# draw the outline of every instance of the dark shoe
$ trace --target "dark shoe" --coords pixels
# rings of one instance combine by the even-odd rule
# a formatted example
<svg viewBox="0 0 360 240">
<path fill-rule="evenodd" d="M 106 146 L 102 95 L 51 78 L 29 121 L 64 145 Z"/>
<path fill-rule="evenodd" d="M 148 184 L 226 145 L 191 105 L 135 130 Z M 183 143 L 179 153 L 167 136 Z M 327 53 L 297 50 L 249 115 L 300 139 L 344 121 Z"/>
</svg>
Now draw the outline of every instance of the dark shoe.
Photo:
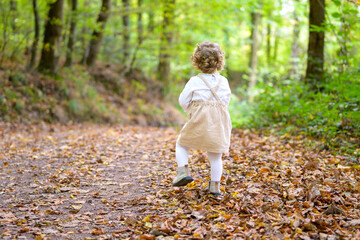
<svg viewBox="0 0 360 240">
<path fill-rule="evenodd" d="M 185 166 L 183 167 L 179 167 L 177 170 L 177 176 L 174 180 L 173 182 L 173 186 L 185 186 L 189 183 L 193 181 L 193 178 L 187 175 L 186 169 Z"/>
<path fill-rule="evenodd" d="M 209 184 L 209 188 L 210 194 L 217 196 L 221 196 L 220 189 L 220 182 L 210 181 Z"/>
</svg>

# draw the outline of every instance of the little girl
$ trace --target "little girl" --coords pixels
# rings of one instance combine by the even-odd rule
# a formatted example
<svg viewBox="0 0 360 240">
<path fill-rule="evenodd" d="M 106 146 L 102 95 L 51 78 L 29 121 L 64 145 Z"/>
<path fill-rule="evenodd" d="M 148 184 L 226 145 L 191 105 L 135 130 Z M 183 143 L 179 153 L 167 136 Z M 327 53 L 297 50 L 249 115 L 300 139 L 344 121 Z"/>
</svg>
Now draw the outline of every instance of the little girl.
<svg viewBox="0 0 360 240">
<path fill-rule="evenodd" d="M 230 101 L 231 91 L 227 79 L 215 71 L 222 71 L 224 64 L 224 54 L 218 44 L 211 42 L 203 42 L 196 47 L 191 58 L 194 67 L 202 72 L 189 80 L 179 97 L 179 103 L 187 114 L 189 119 L 182 129 L 179 137 L 176 143 L 177 176 L 173 182 L 173 186 L 184 186 L 193 181 L 193 177 L 190 177 L 188 165 L 188 152 L 189 148 L 198 149 L 207 151 L 208 158 L 211 166 L 211 180 L 209 184 L 210 193 L 214 195 L 221 195 L 220 190 L 220 182 L 222 174 L 222 153 L 228 152 L 230 143 L 231 127 L 231 122 L 229 113 L 227 107 Z"/>
</svg>

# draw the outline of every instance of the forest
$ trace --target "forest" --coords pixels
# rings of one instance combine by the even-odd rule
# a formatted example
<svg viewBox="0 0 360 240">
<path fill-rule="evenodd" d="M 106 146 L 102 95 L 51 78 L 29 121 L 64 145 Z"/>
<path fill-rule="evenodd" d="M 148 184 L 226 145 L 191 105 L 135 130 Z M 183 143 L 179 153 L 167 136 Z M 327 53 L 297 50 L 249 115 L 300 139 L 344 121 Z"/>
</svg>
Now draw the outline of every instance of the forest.
<svg viewBox="0 0 360 240">
<path fill-rule="evenodd" d="M 360 0 L 209 0 L 0 0 L 0 233 L 3 238 L 71 239 L 360 239 L 360 234 L 360 84 Z M 225 67 L 220 73 L 228 79 L 232 91 L 229 109 L 233 128 L 230 151 L 223 156 L 224 174 L 221 180 L 223 195 L 222 199 L 210 198 L 206 194 L 209 166 L 204 152 L 194 150 L 191 154 L 195 181 L 183 188 L 169 188 L 175 173 L 175 141 L 187 117 L 178 102 L 178 98 L 187 81 L 199 72 L 192 66 L 191 55 L 197 44 L 206 41 L 219 43 L 225 54 Z"/>
<path fill-rule="evenodd" d="M 261 128 L 270 126 L 297 132 L 305 131 L 311 135 L 324 136 L 329 140 L 339 135 L 359 136 L 359 86 L 358 82 L 359 72 L 359 2 L 347 0 L 319 1 L 288 1 L 274 0 L 265 2 L 259 1 L 137 1 L 92 1 L 88 0 L 60 1 L 33 1 L 9 0 L 1 3 L 1 39 L 0 62 L 2 74 L 1 104 L 0 109 L 2 119 L 11 120 L 26 115 L 25 119 L 41 119 L 47 121 L 87 121 L 133 122 L 154 125 L 169 125 L 180 121 L 169 121 L 173 115 L 178 116 L 172 105 L 178 109 L 177 97 L 186 81 L 196 73 L 189 59 L 196 44 L 203 41 L 214 41 L 221 45 L 226 55 L 226 68 L 221 73 L 228 78 L 232 88 L 233 98 L 230 108 L 234 127 Z M 150 114 L 146 119 L 138 119 L 134 116 L 146 112 Z M 18 85 L 31 85 L 35 88 L 19 89 Z M 144 95 L 154 95 L 160 100 L 155 102 L 153 96 L 143 100 Z M 170 103 L 168 108 L 158 102 Z"/>
</svg>

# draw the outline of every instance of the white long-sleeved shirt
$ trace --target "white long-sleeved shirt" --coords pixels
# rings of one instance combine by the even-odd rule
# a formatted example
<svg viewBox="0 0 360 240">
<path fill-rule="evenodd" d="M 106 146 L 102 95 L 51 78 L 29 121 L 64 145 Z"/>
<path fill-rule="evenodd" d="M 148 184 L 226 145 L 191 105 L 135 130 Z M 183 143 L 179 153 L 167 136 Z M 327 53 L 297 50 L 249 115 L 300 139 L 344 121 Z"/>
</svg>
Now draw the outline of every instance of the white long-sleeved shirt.
<svg viewBox="0 0 360 240">
<path fill-rule="evenodd" d="M 186 113 L 191 101 L 197 101 L 195 100 L 203 101 L 207 101 L 212 94 L 209 88 L 202 79 L 198 76 L 193 76 L 187 83 L 184 88 L 179 97 L 179 103 Z M 227 79 L 218 73 L 211 74 L 201 73 L 200 75 L 206 79 L 209 83 L 212 88 L 216 87 L 219 81 L 221 81 L 218 89 L 216 92 L 221 101 L 222 101 L 228 106 L 230 101 L 231 91 Z M 210 101 L 217 101 L 214 96 Z"/>
</svg>

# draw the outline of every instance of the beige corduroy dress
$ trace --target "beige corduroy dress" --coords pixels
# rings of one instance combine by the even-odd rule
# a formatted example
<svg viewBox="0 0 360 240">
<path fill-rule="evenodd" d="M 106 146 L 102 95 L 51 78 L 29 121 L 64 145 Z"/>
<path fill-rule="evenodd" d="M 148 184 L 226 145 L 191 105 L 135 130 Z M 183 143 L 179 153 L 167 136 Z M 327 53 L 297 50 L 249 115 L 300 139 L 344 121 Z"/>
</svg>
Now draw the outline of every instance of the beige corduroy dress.
<svg viewBox="0 0 360 240">
<path fill-rule="evenodd" d="M 182 129 L 178 141 L 181 146 L 217 153 L 223 153 L 228 152 L 230 144 L 231 127 L 231 122 L 229 113 L 227 107 L 224 102 L 221 101 L 216 92 L 220 85 L 220 80 L 216 87 L 212 88 L 206 79 L 201 76 L 199 76 L 204 82 L 212 93 L 211 97 L 206 101 L 191 101 L 188 111 L 188 119 L 189 119 Z M 216 102 L 210 100 L 215 96 Z"/>
</svg>

